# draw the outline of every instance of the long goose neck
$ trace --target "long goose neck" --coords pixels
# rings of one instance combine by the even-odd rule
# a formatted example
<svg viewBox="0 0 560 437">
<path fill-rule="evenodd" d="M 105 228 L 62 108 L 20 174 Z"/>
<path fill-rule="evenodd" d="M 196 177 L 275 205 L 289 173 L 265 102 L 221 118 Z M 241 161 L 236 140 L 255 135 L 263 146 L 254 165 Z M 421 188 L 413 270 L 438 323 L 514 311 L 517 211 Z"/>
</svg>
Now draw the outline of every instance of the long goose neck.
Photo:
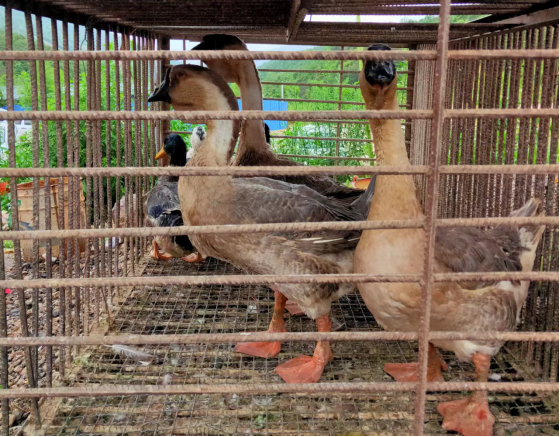
<svg viewBox="0 0 560 437">
<path fill-rule="evenodd" d="M 414 181 L 411 175 L 396 176 L 392 175 L 380 175 L 376 181 L 376 187 L 368 219 L 404 219 L 422 216 L 422 208 L 417 198 Z M 376 155 L 376 164 L 383 166 L 410 166 L 400 119 L 389 120 L 373 119 L 370 124 Z M 395 79 L 390 89 L 383 92 L 374 93 L 363 77 L 360 77 L 361 89 L 368 110 L 398 110 L 398 104 Z"/>
<path fill-rule="evenodd" d="M 263 109 L 261 84 L 255 64 L 251 61 L 241 63 L 243 66 L 238 76 L 239 80 L 238 85 L 240 90 L 243 110 L 261 110 Z M 242 127 L 238 155 L 241 155 L 248 150 L 262 149 L 265 145 L 265 134 L 264 125 L 262 120 L 247 120 L 242 122 Z"/>
<path fill-rule="evenodd" d="M 207 137 L 193 158 L 195 165 L 214 166 L 224 166 L 229 165 L 231 155 L 239 134 L 238 123 L 232 120 L 209 120 L 207 123 Z"/>
</svg>

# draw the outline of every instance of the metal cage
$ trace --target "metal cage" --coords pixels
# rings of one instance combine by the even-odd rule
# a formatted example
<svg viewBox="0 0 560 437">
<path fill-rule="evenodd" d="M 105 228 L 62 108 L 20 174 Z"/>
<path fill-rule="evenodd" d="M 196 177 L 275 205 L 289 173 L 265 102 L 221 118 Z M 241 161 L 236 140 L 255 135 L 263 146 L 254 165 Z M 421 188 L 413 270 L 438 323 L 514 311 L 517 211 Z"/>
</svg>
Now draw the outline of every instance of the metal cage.
<svg viewBox="0 0 560 437">
<path fill-rule="evenodd" d="M 548 2 L 485 2 L 469 5 L 443 0 L 439 6 L 426 2 L 348 2 L 344 7 L 328 1 L 225 2 L 222 16 L 200 4 L 199 27 L 183 30 L 170 10 L 177 2 L 162 7 L 153 17 L 171 24 L 142 23 L 139 11 L 114 0 L 105 0 L 105 7 L 71 0 L 5 1 L 5 46 L 0 56 L 5 73 L 7 111 L 0 118 L 7 121 L 8 166 L 0 169 L 0 178 L 8 179 L 13 230 L 1 231 L 0 298 L 0 374 L 3 434 L 35 431 L 37 426 L 46 434 L 389 434 L 440 434 L 435 403 L 454 392 L 482 388 L 491 392 L 500 432 L 518 434 L 556 434 L 558 426 L 558 19 L 540 15 Z M 426 216 L 424 221 L 400 221 L 145 228 L 143 201 L 158 175 L 230 175 L 247 176 L 307 173 L 338 175 L 414 174 Z M 382 228 L 423 228 L 428 235 L 423 275 L 248 275 L 212 258 L 197 266 L 176 262 L 156 263 L 145 255 L 153 235 Z M 340 61 L 340 69 L 305 71 L 327 73 L 338 80 L 327 83 L 263 81 L 263 86 L 318 86 L 338 89 L 335 101 L 285 97 L 283 101 L 332 104 L 328 111 L 169 112 L 169 104 L 147 105 L 147 98 L 171 61 L 225 59 Z M 250 119 L 306 121 L 333 125 L 332 136 L 272 134 L 273 147 L 280 141 L 327 141 L 330 151 L 284 155 L 313 164 L 320 159 L 330 165 L 297 167 L 158 168 L 153 158 L 167 133 L 191 134 L 171 127 L 171 120 Z M 419 333 L 382 331 L 357 294 L 348 296 L 333 305 L 333 315 L 343 329 L 330 333 L 314 333 L 309 320 L 289 318 L 290 333 L 241 333 L 266 328 L 271 301 L 265 284 L 283 282 L 408 282 L 424 284 L 423 319 Z M 490 226 L 528 223 L 547 224 L 532 273 L 435 274 L 432 269 L 435 228 L 443 226 Z M 518 332 L 432 332 L 428 324 L 433 282 L 475 280 L 529 279 L 533 281 Z M 392 383 L 382 373 L 382 363 L 391 357 L 418 362 L 426 375 L 428 340 L 441 339 L 496 339 L 508 341 L 491 366 L 502 382 L 468 383 L 473 368 L 445 355 L 453 367 L 448 382 L 428 383 L 424 375 L 418 383 Z M 272 372 L 276 361 L 233 356 L 230 345 L 236 341 L 279 340 L 290 342 L 289 353 L 306 350 L 309 341 L 333 340 L 338 359 L 328 367 L 323 383 L 283 385 Z M 367 111 L 361 101 L 346 101 L 342 90 L 359 88 L 343 79 L 358 72 L 344 62 L 377 58 L 403 60 L 407 86 L 400 87 L 400 111 Z M 402 119 L 412 167 L 375 167 L 373 157 L 350 156 L 346 144 L 362 147 L 372 139 L 347 137 L 345 125 L 365 125 L 374 118 Z M 170 39 L 198 39 L 216 26 L 251 42 L 331 45 L 336 50 L 266 52 L 170 51 Z M 368 23 L 317 23 L 304 21 L 306 14 L 439 14 L 439 25 L 372 25 Z M 31 119 L 32 127 L 28 140 L 32 163 L 17 162 L 14 122 Z M 14 111 L 14 71 L 28 70 L 30 111 Z M 504 218 L 533 195 L 541 197 L 547 217 L 528 219 Z M 31 178 L 29 229 L 22 226 L 19 178 Z M 450 24 L 450 16 L 475 12 L 502 18 L 466 25 Z M 132 360 L 111 345 L 131 345 L 152 356 L 148 364 Z M 26 49 L 18 49 L 13 22 L 16 13 L 25 17 Z M 379 53 L 347 49 L 380 41 L 404 49 Z M 271 20 L 269 27 L 258 24 L 264 3 Z M 538 22 L 524 26 L 516 17 L 528 12 Z M 5 241 L 13 241 L 13 256 L 5 248 Z M 260 72 L 292 73 L 288 68 Z M 228 17 L 237 11 L 238 27 Z"/>
</svg>

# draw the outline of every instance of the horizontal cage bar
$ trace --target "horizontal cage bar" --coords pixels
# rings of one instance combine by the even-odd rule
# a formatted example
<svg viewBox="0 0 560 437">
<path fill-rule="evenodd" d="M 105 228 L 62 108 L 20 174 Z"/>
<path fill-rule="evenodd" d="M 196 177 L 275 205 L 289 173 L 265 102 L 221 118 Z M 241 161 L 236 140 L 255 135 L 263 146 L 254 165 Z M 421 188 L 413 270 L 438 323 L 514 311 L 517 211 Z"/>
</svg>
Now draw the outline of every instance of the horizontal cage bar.
<svg viewBox="0 0 560 437">
<path fill-rule="evenodd" d="M 265 284 L 326 283 L 422 283 L 423 276 L 419 274 L 397 275 L 338 274 L 324 274 L 322 275 L 226 275 L 204 276 L 174 276 L 116 277 L 44 279 L 22 280 L 0 280 L 0 287 L 14 289 L 38 288 L 73 287 L 135 286 L 142 286 L 177 285 L 181 286 L 192 285 L 240 285 L 244 284 L 261 285 Z M 474 273 L 442 273 L 434 275 L 434 282 L 496 282 L 510 280 L 559 282 L 558 272 L 478 272 Z"/>
<path fill-rule="evenodd" d="M 408 392 L 416 390 L 418 383 L 393 382 L 348 383 L 277 384 L 273 383 L 261 384 L 203 384 L 171 385 L 111 385 L 107 384 L 90 386 L 62 387 L 29 389 L 8 389 L 0 390 L 0 399 L 10 398 L 57 397 L 87 397 L 147 395 L 164 395 L 226 393 L 245 394 L 290 393 L 351 393 L 390 392 Z M 559 383 L 510 382 L 506 383 L 494 382 L 490 383 L 470 382 L 431 382 L 426 385 L 427 390 L 442 392 L 483 390 L 491 392 L 555 392 L 559 390 Z"/>
<path fill-rule="evenodd" d="M 165 59 L 170 60 L 271 60 L 421 60 L 434 60 L 438 57 L 436 50 L 399 51 L 279 51 L 168 51 L 157 50 L 151 51 L 139 50 L 135 51 L 121 50 L 118 51 L 0 51 L 0 60 L 138 60 L 153 61 Z M 558 59 L 558 51 L 549 49 L 528 49 L 526 50 L 460 50 L 448 52 L 448 59 L 453 60 L 517 59 Z"/>
<path fill-rule="evenodd" d="M 417 332 L 392 332 L 386 331 L 360 332 L 289 332 L 275 333 L 263 331 L 265 332 L 249 332 L 210 334 L 140 335 L 132 334 L 103 336 L 99 335 L 83 336 L 21 337 L 0 338 L 0 346 L 14 347 L 35 346 L 64 346 L 77 345 L 81 346 L 122 344 L 127 345 L 155 345 L 178 344 L 214 344 L 262 341 L 280 341 L 285 342 L 294 341 L 415 341 L 419 338 Z M 556 332 L 448 332 L 430 331 L 429 340 L 440 340 L 519 341 L 558 342 L 560 333 Z"/>
<path fill-rule="evenodd" d="M 311 174 L 330 175 L 344 175 L 348 174 L 367 175 L 382 175 L 405 174 L 428 175 L 431 171 L 430 167 L 417 165 L 413 166 L 365 166 L 319 166 L 235 167 L 231 166 L 217 167 L 87 167 L 0 168 L 0 177 L 25 177 L 98 176 L 236 176 L 273 176 Z M 447 165 L 439 166 L 439 171 L 443 174 L 521 174 L 536 175 L 557 174 L 560 168 L 558 164 L 519 165 L 511 164 L 509 165 Z"/>
<path fill-rule="evenodd" d="M 431 119 L 433 115 L 433 110 L 344 110 L 322 111 L 257 111 L 253 110 L 243 111 L 10 111 L 0 112 L 0 120 L 14 120 L 61 121 L 65 120 L 86 121 L 100 121 L 113 120 L 122 121 L 149 120 L 153 121 L 160 120 L 166 121 L 181 120 L 187 122 L 197 123 L 206 120 L 288 120 L 303 121 L 321 119 L 391 119 L 406 119 L 410 120 L 425 119 Z M 558 117 L 560 113 L 558 108 L 548 108 L 534 109 L 529 108 L 525 109 L 480 109 L 444 110 L 444 118 L 519 118 Z"/>
<path fill-rule="evenodd" d="M 426 225 L 424 220 L 393 220 L 379 221 L 373 220 L 371 221 L 317 222 L 301 223 L 283 223 L 232 225 L 184 226 L 166 227 L 139 227 L 88 229 L 60 230 L 41 230 L 1 231 L 0 237 L 5 240 L 89 238 L 135 237 L 148 236 L 171 236 L 209 234 L 267 233 L 274 232 L 304 232 L 326 230 L 357 230 L 380 229 L 405 229 L 422 228 Z M 436 219 L 436 226 L 444 227 L 471 226 L 509 226 L 536 225 L 559 226 L 559 216 L 547 217 L 503 217 L 452 219 Z"/>
</svg>

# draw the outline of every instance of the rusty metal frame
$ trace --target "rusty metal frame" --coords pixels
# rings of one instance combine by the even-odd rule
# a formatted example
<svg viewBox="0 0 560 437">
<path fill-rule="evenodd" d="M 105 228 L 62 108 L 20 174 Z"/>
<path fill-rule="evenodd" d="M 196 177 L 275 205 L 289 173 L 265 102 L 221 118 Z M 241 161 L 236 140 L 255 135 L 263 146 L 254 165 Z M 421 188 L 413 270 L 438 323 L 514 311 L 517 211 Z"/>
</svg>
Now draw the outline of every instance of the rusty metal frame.
<svg viewBox="0 0 560 437">
<path fill-rule="evenodd" d="M 496 61 L 529 60 L 529 69 L 537 59 L 557 62 L 558 54 L 551 42 L 546 49 L 536 49 L 537 33 L 528 28 L 528 38 L 533 38 L 533 49 L 513 50 L 507 46 L 499 50 L 472 49 L 449 50 L 449 19 L 452 0 L 441 0 L 437 50 L 382 52 L 215 52 L 167 51 L 169 40 L 143 31 L 132 33 L 126 28 L 114 28 L 115 51 L 109 51 L 109 33 L 103 51 L 100 28 L 88 27 L 88 51 L 79 51 L 77 25 L 74 29 L 75 51 L 68 51 L 68 23 L 63 23 L 63 50 L 44 51 L 41 18 L 37 17 L 37 51 L 29 11 L 26 15 L 29 52 L 12 51 L 11 7 L 6 7 L 6 51 L 0 51 L 0 59 L 6 62 L 8 111 L 0 113 L 0 120 L 7 120 L 10 168 L 0 169 L 0 177 L 9 177 L 14 214 L 18 211 L 16 177 L 33 177 L 34 228 L 39 228 L 39 177 L 45 177 L 44 204 L 51 203 L 50 178 L 57 178 L 62 187 L 68 179 L 71 226 L 66 230 L 51 230 L 50 215 L 45 230 L 22 231 L 14 220 L 14 230 L 0 233 L 1 240 L 14 240 L 16 279 L 5 279 L 3 250 L 0 259 L 0 287 L 16 290 L 21 308 L 25 308 L 24 288 L 33 289 L 33 325 L 28 328 L 26 315 L 21 311 L 22 337 L 8 338 L 5 294 L 0 294 L 0 375 L 4 433 L 8 433 L 8 398 L 33 398 L 36 422 L 41 423 L 37 398 L 56 397 L 156 394 L 217 393 L 318 393 L 392 391 L 416 391 L 414 434 L 424 434 L 426 391 L 474 390 L 555 392 L 559 383 L 427 383 L 426 378 L 428 342 L 437 339 L 467 339 L 557 343 L 558 332 L 495 332 L 477 333 L 429 331 L 431 290 L 435 282 L 478 280 L 537 280 L 558 282 L 558 272 L 540 272 L 444 274 L 433 272 L 436 227 L 541 224 L 558 227 L 558 216 L 527 218 L 437 218 L 440 178 L 444 175 L 515 175 L 528 176 L 558 174 L 558 164 L 442 165 L 441 151 L 444 123 L 453 120 L 518 118 L 529 124 L 536 118 L 558 118 L 558 106 L 535 109 L 446 109 L 445 98 L 448 60 L 488 61 L 488 72 Z M 88 336 L 91 326 L 107 308 L 102 307 L 119 287 L 158 285 L 313 283 L 339 283 L 343 282 L 406 282 L 423 284 L 422 321 L 419 332 L 375 332 L 204 334 L 153 336 Z M 383 340 L 419 341 L 419 383 L 368 383 L 215 385 L 141 386 L 53 387 L 52 346 L 64 346 L 59 362 L 68 362 L 82 346 L 108 344 L 222 343 L 238 341 Z M 346 174 L 412 174 L 426 177 L 425 220 L 336 223 L 287 223 L 256 225 L 179 227 L 166 229 L 142 228 L 141 196 L 149 189 L 148 177 L 167 175 L 227 175 Z M 134 277 L 140 257 L 147 247 L 146 236 L 209 233 L 274 232 L 290 230 L 351 229 L 395 229 L 423 228 L 428 234 L 423 275 L 251 275 Z M 375 119 L 431 120 L 431 135 L 426 166 L 394 167 L 335 166 L 331 167 L 178 168 L 152 167 L 151 155 L 161 143 L 171 120 L 250 119 L 307 120 L 337 122 L 337 137 L 324 139 L 337 141 L 335 163 L 346 159 L 338 156 L 339 142 L 359 140 L 340 137 L 340 124 Z M 302 84 L 298 85 L 339 87 L 337 111 L 270 111 L 172 112 L 146 107 L 145 98 L 168 61 L 190 59 L 307 59 L 340 60 L 339 84 Z M 343 87 L 342 78 L 344 60 L 397 59 L 412 61 L 435 61 L 434 99 L 433 110 L 379 111 L 342 111 L 342 105 L 359 103 L 341 101 Z M 47 317 L 48 337 L 38 337 L 38 315 L 37 290 L 47 288 L 47 300 L 52 304 L 52 290 L 59 289 L 63 317 L 58 335 L 53 336 L 52 319 Z M 120 227 L 118 211 L 115 218 L 116 228 L 110 228 L 111 213 L 103 210 L 103 176 L 125 182 L 126 227 Z M 33 110 L 23 113 L 14 111 L 13 61 L 30 62 Z M 40 133 L 47 144 L 48 122 L 57 124 L 57 155 L 62 157 L 61 123 L 67 126 L 68 167 L 51 167 L 45 154 L 42 168 L 39 161 Z M 16 168 L 13 127 L 16 120 L 33 120 L 33 168 Z M 8 389 L 7 347 L 21 346 L 26 348 L 26 366 L 31 389 Z M 39 240 L 46 240 L 48 261 L 53 239 L 62 239 L 62 269 L 58 278 L 53 277 L 51 262 L 47 261 L 47 278 L 38 279 Z M 114 121 L 119 135 L 116 167 L 102 167 L 101 135 L 103 122 L 109 127 Z M 110 106 L 110 71 L 105 76 L 106 97 L 102 104 L 102 62 L 116 61 L 114 81 L 119 84 L 121 67 L 124 85 L 124 111 L 118 99 L 114 110 Z M 80 112 L 75 88 L 73 111 L 68 87 L 71 61 L 76 79 L 85 66 L 88 79 L 88 110 Z M 32 280 L 23 280 L 20 240 L 33 239 L 34 272 Z M 46 107 L 45 62 L 56 64 L 56 110 Z M 80 273 L 78 239 L 93 241 L 93 269 Z M 36 353 L 38 346 L 47 346 L 47 388 L 37 388 L 38 360 Z M 86 205 L 95 229 L 83 229 L 80 220 L 80 177 L 86 178 Z M 86 123 L 87 167 L 80 167 L 78 151 L 80 123 Z M 108 246 L 109 266 L 105 266 L 105 238 L 124 237 L 123 250 Z M 59 62 L 63 64 L 66 93 L 62 106 Z M 118 277 L 119 252 L 124 256 L 125 277 Z M 87 316 L 93 292 L 93 320 Z M 53 40 L 57 40 L 56 27 L 53 23 Z M 120 140 L 124 148 L 124 156 L 120 156 Z M 313 101 L 304 99 L 283 99 L 289 101 Z M 70 313 L 72 302 L 76 313 Z"/>
</svg>

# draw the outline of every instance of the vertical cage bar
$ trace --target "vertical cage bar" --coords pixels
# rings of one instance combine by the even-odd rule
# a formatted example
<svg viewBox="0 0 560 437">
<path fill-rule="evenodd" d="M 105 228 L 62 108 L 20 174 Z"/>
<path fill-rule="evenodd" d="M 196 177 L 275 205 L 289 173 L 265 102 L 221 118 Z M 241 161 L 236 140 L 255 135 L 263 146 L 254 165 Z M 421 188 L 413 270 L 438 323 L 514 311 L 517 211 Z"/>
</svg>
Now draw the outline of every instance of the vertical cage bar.
<svg viewBox="0 0 560 437">
<path fill-rule="evenodd" d="M 65 193 L 65 178 L 59 177 L 57 183 L 55 197 L 54 197 L 57 213 L 56 217 L 58 229 L 65 229 L 65 211 L 66 209 L 64 191 Z M 59 332 L 63 337 L 66 333 L 65 329 L 66 321 L 66 291 L 64 287 L 59 287 L 58 297 L 59 307 Z M 61 92 L 60 65 L 59 61 L 53 61 L 53 67 L 55 102 L 55 110 L 62 111 Z M 64 167 L 62 122 L 56 121 L 56 145 L 57 167 L 61 168 Z M 65 260 L 67 248 L 67 239 L 61 239 L 58 254 L 59 267 L 58 272 L 58 278 L 64 277 L 65 267 Z M 53 51 L 57 51 L 59 47 L 59 43 L 57 27 L 57 19 L 51 19 L 52 39 L 52 47 Z M 60 374 L 64 376 L 65 370 L 64 366 L 65 358 L 65 347 L 60 347 L 58 351 L 58 366 Z"/>
<path fill-rule="evenodd" d="M 340 155 L 340 144 L 341 124 L 339 120 L 337 123 L 336 130 L 335 153 L 335 157 L 338 158 Z M 344 60 L 340 60 L 340 66 L 339 81 L 339 85 L 342 85 L 343 81 Z M 342 86 L 339 86 L 338 101 L 338 110 L 340 111 L 342 108 Z M 340 160 L 335 159 L 334 164 L 339 165 Z M 341 51 L 344 51 L 344 46 L 340 46 Z"/>
<path fill-rule="evenodd" d="M 38 110 L 37 73 L 37 62 L 33 60 L 29 61 L 31 92 L 31 104 L 32 110 Z M 35 287 L 32 291 L 32 329 L 33 335 L 37 337 L 39 333 L 39 290 Z M 39 156 L 39 121 L 32 121 L 32 161 L 35 168 L 40 167 Z M 39 177 L 33 177 L 33 229 L 40 229 L 39 218 Z M 25 11 L 25 16 L 27 36 L 28 51 L 35 51 L 34 35 L 31 14 L 29 11 Z M 32 277 L 35 279 L 39 277 L 39 240 L 33 240 L 32 257 Z M 38 347 L 32 349 L 33 378 L 36 384 L 38 380 Z M 26 312 L 24 307 L 22 311 Z"/>
<path fill-rule="evenodd" d="M 105 208 L 104 189 L 103 182 L 105 177 L 99 176 L 97 179 L 97 191 L 98 195 L 97 199 L 98 207 L 97 213 L 98 228 L 105 228 L 104 223 L 105 219 L 104 214 Z M 104 238 L 96 239 L 99 248 L 96 259 L 95 273 L 97 277 L 105 276 L 105 249 Z M 95 103 L 97 110 L 101 110 L 102 88 L 102 61 L 99 60 L 95 62 L 96 88 Z M 103 167 L 102 158 L 102 121 L 97 121 L 96 126 L 95 156 L 96 154 L 95 166 L 99 167 Z M 105 297 L 104 287 L 96 287 L 96 303 L 98 315 L 102 311 L 101 304 L 106 305 L 107 303 Z M 96 30 L 96 51 L 102 51 L 102 45 L 101 30 L 98 26 Z M 97 319 L 95 323 L 99 324 L 101 320 Z"/>
<path fill-rule="evenodd" d="M 424 429 L 427 375 L 431 301 L 433 284 L 435 233 L 435 224 L 437 217 L 439 181 L 439 164 L 441 160 L 441 145 L 443 133 L 445 92 L 447 68 L 447 54 L 449 42 L 449 32 L 450 0 L 441 0 L 440 7 L 437 47 L 438 55 L 436 60 L 433 115 L 429 159 L 428 164 L 433 172 L 428 176 L 428 187 L 426 195 L 426 240 L 424 258 L 424 271 L 421 316 L 418 343 L 418 386 L 415 398 L 415 412 L 414 435 L 423 435 Z"/>
<path fill-rule="evenodd" d="M 86 107 L 88 111 L 93 110 L 93 103 L 95 82 L 94 77 L 94 67 L 92 59 L 86 62 L 86 80 L 87 84 L 86 99 Z M 94 177 L 86 177 L 86 229 L 92 228 L 92 220 L 94 204 L 93 192 L 94 186 Z M 91 287 L 85 287 L 83 307 L 83 334 L 88 335 L 90 331 L 90 320 L 89 316 L 91 307 L 91 296 L 92 292 Z M 86 123 L 86 167 L 93 167 L 92 144 L 93 140 L 92 136 L 93 122 L 88 120 Z M 93 243 L 91 239 L 87 239 L 85 258 L 84 277 L 91 277 L 91 260 L 90 249 Z M 86 26 L 87 51 L 93 51 L 93 28 Z M 95 304 L 94 306 L 94 320 L 98 315 L 95 311 Z"/>
<path fill-rule="evenodd" d="M 11 111 L 14 107 L 13 98 L 13 61 L 4 61 L 6 76 L 6 91 L 7 109 Z M 0 384 L 7 389 L 9 389 L 9 359 L 7 346 L 0 348 Z M 7 302 L 5 290 L 0 289 L 0 337 L 8 337 Z M 9 2 L 5 7 L 5 50 L 12 50 L 12 12 Z M 0 404 L 2 417 L 1 424 L 1 431 L 3 435 L 9 436 L 9 422 L 10 400 L 6 398 L 2 400 Z M 7 125 L 8 127 L 7 138 L 10 151 L 9 156 L 10 166 L 15 161 L 12 152 L 15 144 L 14 125 L 13 121 L 8 121 Z M 5 280 L 4 240 L 0 238 L 0 279 Z M 11 196 L 14 197 L 16 192 L 13 189 L 16 179 L 10 177 L 10 186 L 12 187 Z M 13 228 L 16 229 L 15 224 L 18 222 L 17 215 L 12 215 Z M 15 250 L 16 241 L 14 241 L 14 255 L 16 260 L 18 260 L 18 254 Z M 0 230 L 3 226 L 2 221 L 2 215 L 0 212 Z M 20 294 L 19 289 L 16 293 Z"/>
<path fill-rule="evenodd" d="M 0 383 L 3 388 L 9 389 L 9 378 L 8 374 L 9 370 L 9 366 L 8 347 L 0 347 Z M 6 291 L 0 288 L 0 337 L 7 338 L 8 334 L 7 307 Z M 0 409 L 2 417 L 1 429 L 2 435 L 9 436 L 9 399 L 2 399 L 0 405 Z M 4 241 L 1 237 L 1 232 L 0 234 L 0 280 L 6 279 L 5 274 L 4 245 Z M 0 230 L 3 226 L 2 219 L 2 214 L 0 214 Z"/>
<path fill-rule="evenodd" d="M 133 202 L 133 211 L 134 219 L 133 226 L 136 227 L 140 226 L 140 210 L 139 203 L 142 196 L 141 177 L 137 175 L 134 179 Z M 134 123 L 134 139 L 132 143 L 134 147 L 133 151 L 134 155 L 134 160 L 133 165 L 140 168 L 142 159 L 141 136 L 141 121 L 136 120 Z M 141 110 L 142 106 L 140 88 L 140 61 L 134 59 L 133 64 L 134 96 L 134 111 Z M 138 264 L 141 254 L 140 255 L 142 238 L 135 237 L 135 248 L 134 257 L 136 265 Z M 133 36 L 133 50 L 136 51 L 140 50 L 140 39 L 138 35 Z"/>
<path fill-rule="evenodd" d="M 6 92 L 7 110 L 11 112 L 14 108 L 14 94 L 13 61 L 5 60 L 6 79 Z M 0 383 L 9 390 L 9 371 L 8 348 L 0 348 Z M 12 207 L 12 228 L 19 231 L 19 225 L 17 205 L 17 185 L 16 178 L 10 178 L 11 205 Z M 13 49 L 12 44 L 12 10 L 9 2 L 5 7 L 5 50 L 10 51 Z M 5 291 L 0 289 L 0 318 L 0 334 L 3 338 L 8 336 L 6 295 Z M 9 167 L 15 167 L 15 144 L 14 121 L 7 121 L 7 138 L 9 150 Z M 9 436 L 9 410 L 10 404 L 9 399 L 3 399 L 1 403 L 2 417 L 2 429 L 3 435 Z M 13 240 L 16 276 L 21 279 L 21 252 L 19 240 Z M 2 239 L 1 243 L 2 256 L 0 268 L 0 278 L 5 279 L 4 248 L 4 242 Z M 19 295 L 24 292 L 21 290 L 13 290 Z M 28 348 L 25 348 L 25 355 L 27 363 Z M 0 230 L 1 228 L 1 216 L 0 218 Z M 13 208 L 15 204 L 16 209 Z"/>
<path fill-rule="evenodd" d="M 114 225 L 117 229 L 120 227 L 121 184 L 121 180 L 118 175 L 115 179 L 115 216 Z M 121 111 L 121 98 L 120 65 L 119 61 L 115 61 L 115 111 Z M 116 158 L 115 167 L 119 167 L 121 163 L 121 151 L 122 144 L 121 139 L 122 131 L 121 127 L 122 127 L 121 121 L 116 121 Z M 119 268 L 119 260 L 120 254 L 119 245 L 120 241 L 117 241 L 117 249 L 115 253 L 115 264 L 114 266 L 115 276 L 118 276 Z M 114 33 L 114 50 L 119 51 L 119 37 L 118 28 L 115 28 Z M 115 287 L 114 292 L 118 294 L 118 287 Z"/>
<path fill-rule="evenodd" d="M 407 86 L 406 97 L 406 104 L 408 108 L 413 109 L 414 107 L 414 95 L 415 79 L 415 75 L 416 61 L 407 61 L 407 71 L 408 69 L 406 88 Z M 407 120 L 407 123 L 405 127 L 405 142 L 409 158 L 411 157 L 412 137 L 412 124 L 411 120 Z M 410 45 L 410 50 L 417 50 L 417 45 Z"/>
<path fill-rule="evenodd" d="M 25 291 L 22 289 L 17 291 L 20 316 L 21 331 L 23 336 L 29 336 L 29 331 L 26 306 Z M 29 387 L 36 387 L 37 382 L 33 359 L 34 351 L 30 347 L 25 349 L 26 371 Z M 17 179 L 13 177 L 10 181 L 11 185 L 11 205 L 12 217 L 17 217 L 13 222 L 13 226 L 14 230 L 19 230 L 19 211 L 17 195 Z M 7 64 L 7 104 L 8 110 L 14 111 L 14 93 L 13 70 L 13 64 L 11 61 L 9 67 Z M 14 123 L 8 122 L 9 160 L 10 167 L 16 167 L 16 157 L 15 140 Z M 16 273 L 16 279 L 22 279 L 22 271 L 21 246 L 19 241 L 14 241 L 14 250 Z M 6 50 L 13 50 L 12 45 L 12 16 L 10 11 L 6 15 Z M 31 402 L 37 427 L 40 426 L 41 422 L 37 398 Z M 32 32 L 32 26 L 30 13 L 26 11 L 25 17 L 28 41 L 28 46 L 30 43 L 29 34 L 31 31 L 31 42 L 33 45 Z M 35 98 L 36 96 L 36 73 L 35 64 L 33 61 L 30 65 L 30 79 L 35 78 Z M 37 132 L 36 126 L 34 126 L 34 133 Z"/>
<path fill-rule="evenodd" d="M 155 145 L 157 145 L 157 151 L 163 146 L 165 139 L 166 134 L 170 129 L 170 121 L 159 121 L 159 127 L 160 130 L 159 135 L 159 143 Z M 170 50 L 170 39 L 167 37 L 161 37 L 158 39 L 159 45 L 158 50 Z M 159 69 L 160 76 L 158 79 L 160 83 L 165 76 L 166 70 L 167 59 L 161 59 Z M 160 110 L 165 111 L 170 111 L 170 104 L 165 102 L 161 102 L 159 108 Z M 168 166 L 170 158 L 169 157 L 165 157 L 158 161 L 160 166 Z"/>
<path fill-rule="evenodd" d="M 78 229 L 82 226 L 81 219 L 81 196 L 83 189 L 81 178 L 74 177 L 72 185 L 73 191 L 69 194 L 73 198 L 72 207 L 70 210 L 72 225 L 73 229 Z M 81 287 L 73 287 L 74 301 L 74 335 L 79 336 L 82 322 L 82 304 Z M 73 137 L 73 163 L 74 167 L 80 167 L 80 122 L 76 121 L 73 125 L 74 134 Z M 80 61 L 74 61 L 74 86 L 74 111 L 80 111 Z M 73 269 L 71 271 L 71 277 L 80 277 L 80 273 L 81 245 L 83 240 L 74 239 L 72 252 L 74 263 Z M 79 40 L 79 26 L 76 22 L 73 23 L 74 51 L 80 51 Z M 78 346 L 74 348 L 74 353 L 78 354 L 80 349 Z M 89 241 L 86 240 L 86 251 L 89 251 Z"/>
<path fill-rule="evenodd" d="M 105 110 L 113 110 L 111 103 L 111 60 L 106 60 L 105 83 Z M 113 152 L 111 148 L 112 144 L 112 121 L 108 119 L 105 123 L 106 133 L 105 140 L 106 144 L 106 166 L 111 168 Z M 107 217 L 106 227 L 110 229 L 113 225 L 112 206 L 112 178 L 107 176 L 106 181 L 107 187 L 106 191 L 107 201 L 107 207 L 106 211 Z M 109 238 L 107 248 L 107 266 L 104 275 L 113 276 L 114 238 Z M 105 31 L 105 51 L 110 51 L 110 32 L 108 28 Z M 113 287 L 107 287 L 108 300 L 108 304 L 112 306 Z M 118 84 L 115 84 L 115 92 L 118 92 Z"/>
<path fill-rule="evenodd" d="M 125 176 L 125 210 L 126 226 L 131 228 L 133 216 L 132 212 L 133 196 L 132 178 L 129 176 Z M 123 69 L 124 95 L 125 110 L 131 111 L 131 74 L 130 61 L 125 61 Z M 132 136 L 132 121 L 125 121 L 125 166 L 132 166 L 132 150 L 131 146 Z M 125 275 L 134 274 L 134 245 L 135 237 L 129 237 L 126 246 L 127 252 L 125 255 L 125 263 L 129 263 L 131 267 L 125 264 Z M 124 50 L 129 51 L 131 46 L 130 35 L 127 31 L 123 36 L 124 42 Z"/>
<path fill-rule="evenodd" d="M 51 179 L 47 177 L 43 181 L 45 229 L 48 230 L 52 229 L 51 216 Z M 45 61 L 39 61 L 40 105 L 41 110 L 48 111 L 47 100 L 46 75 Z M 50 147 L 48 127 L 49 123 L 48 121 L 41 122 L 42 138 L 43 168 L 50 167 Z M 45 332 L 47 336 L 52 336 L 52 329 L 53 321 L 52 319 L 53 309 L 52 288 L 45 288 L 46 298 L 45 318 L 46 326 Z M 52 387 L 52 372 L 53 348 L 48 346 L 46 349 L 46 386 Z M 52 240 L 48 239 L 45 242 L 46 249 L 45 258 L 46 274 L 47 278 L 52 278 Z M 36 15 L 37 41 L 37 49 L 44 52 L 44 40 L 43 35 L 42 20 L 40 16 Z M 39 371 L 36 378 L 40 379 Z"/>
</svg>

